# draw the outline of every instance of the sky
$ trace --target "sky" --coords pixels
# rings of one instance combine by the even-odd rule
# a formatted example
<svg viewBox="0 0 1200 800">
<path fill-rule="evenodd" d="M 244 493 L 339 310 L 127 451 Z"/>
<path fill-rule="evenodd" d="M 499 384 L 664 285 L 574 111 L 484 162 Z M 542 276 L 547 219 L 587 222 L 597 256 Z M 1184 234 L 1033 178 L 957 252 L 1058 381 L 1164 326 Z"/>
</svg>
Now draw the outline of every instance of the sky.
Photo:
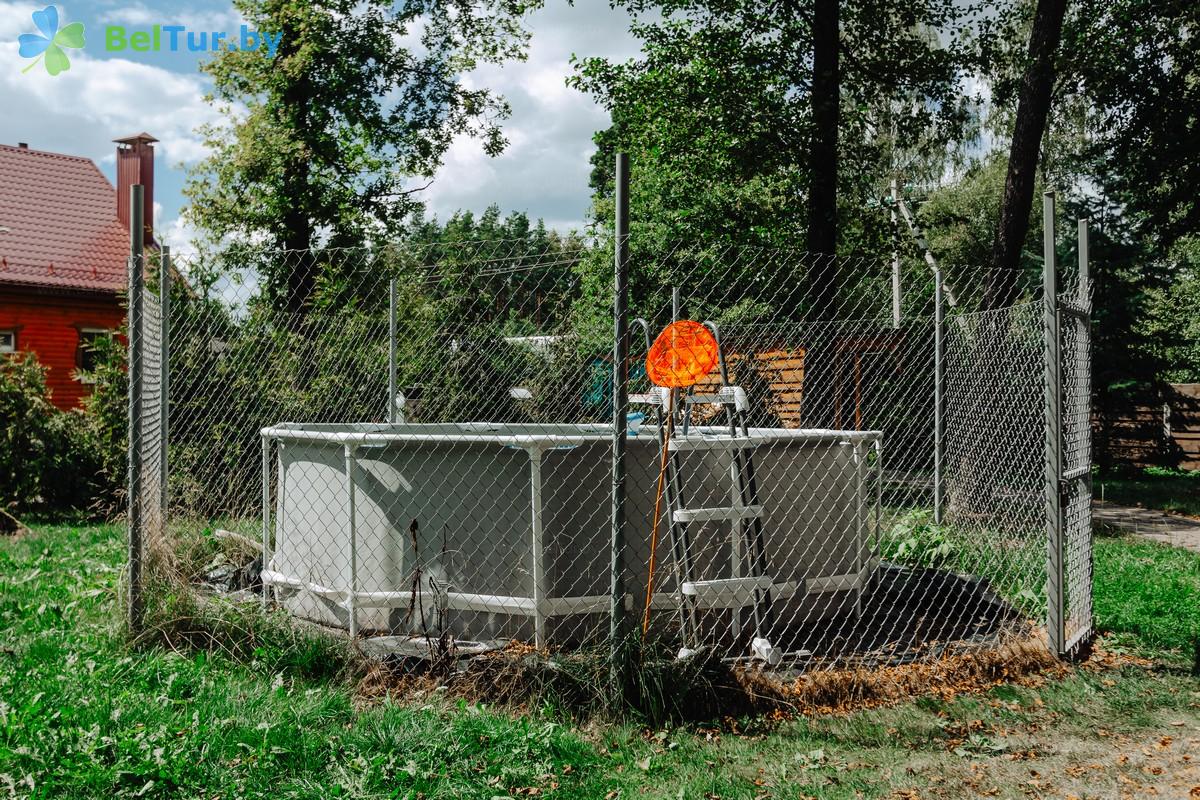
<svg viewBox="0 0 1200 800">
<path fill-rule="evenodd" d="M 82 22 L 87 40 L 82 50 L 66 50 L 71 68 L 55 76 L 19 53 L 18 36 L 38 32 L 31 15 L 47 4 L 0 0 L 0 141 L 5 144 L 29 143 L 30 148 L 90 157 L 111 181 L 115 181 L 115 139 L 145 130 L 157 138 L 155 183 L 156 229 L 159 239 L 181 251 L 189 250 L 194 232 L 181 216 L 186 171 L 207 154 L 197 126 L 220 119 L 204 98 L 210 84 L 198 67 L 207 54 L 189 52 L 181 43 L 180 52 L 108 52 L 103 44 L 108 26 L 123 26 L 128 33 L 156 25 L 181 25 L 190 31 L 220 31 L 236 35 L 242 22 L 230 2 L 207 0 L 184 2 L 161 0 L 78 0 L 56 3 L 60 29 L 74 22 Z M 548 0 L 546 7 L 530 15 L 524 23 L 532 35 L 527 61 L 480 68 L 463 79 L 496 90 L 508 99 L 514 112 L 503 128 L 510 144 L 501 156 L 487 157 L 477 141 L 456 139 L 432 185 L 422 194 L 430 213 L 444 219 L 461 208 L 478 212 L 496 202 L 504 212 L 523 211 L 560 231 L 583 225 L 590 200 L 588 179 L 593 133 L 609 125 L 608 113 L 588 96 L 566 86 L 571 55 L 628 58 L 637 55 L 637 43 L 628 32 L 628 14 L 610 8 L 606 0 Z"/>
</svg>

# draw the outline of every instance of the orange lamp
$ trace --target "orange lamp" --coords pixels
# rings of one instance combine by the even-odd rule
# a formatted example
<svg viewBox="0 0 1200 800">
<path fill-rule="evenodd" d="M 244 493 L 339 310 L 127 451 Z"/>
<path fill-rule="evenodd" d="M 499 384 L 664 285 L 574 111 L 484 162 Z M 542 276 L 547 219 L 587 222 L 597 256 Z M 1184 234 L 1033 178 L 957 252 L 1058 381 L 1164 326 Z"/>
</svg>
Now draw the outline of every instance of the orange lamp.
<svg viewBox="0 0 1200 800">
<path fill-rule="evenodd" d="M 711 371 L 718 361 L 718 346 L 715 338 L 708 328 L 700 323 L 689 320 L 680 320 L 669 325 L 660 333 L 647 354 L 646 365 L 647 376 L 657 387 L 678 388 L 692 386 Z"/>
</svg>

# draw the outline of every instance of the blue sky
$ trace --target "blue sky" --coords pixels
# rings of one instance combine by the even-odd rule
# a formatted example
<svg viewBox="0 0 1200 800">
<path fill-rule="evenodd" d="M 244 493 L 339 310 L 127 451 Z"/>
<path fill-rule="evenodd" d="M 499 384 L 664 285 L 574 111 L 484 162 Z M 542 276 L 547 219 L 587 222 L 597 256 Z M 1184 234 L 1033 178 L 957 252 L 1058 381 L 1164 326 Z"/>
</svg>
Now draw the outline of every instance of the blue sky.
<svg viewBox="0 0 1200 800">
<path fill-rule="evenodd" d="M 181 216 L 184 199 L 181 192 L 187 168 L 206 155 L 197 126 L 217 119 L 216 111 L 203 100 L 209 84 L 198 68 L 204 55 L 188 52 L 107 52 L 104 47 L 105 26 L 120 25 L 131 31 L 159 25 L 181 24 L 189 30 L 237 33 L 242 22 L 229 2 L 206 0 L 186 2 L 94 0 L 56 3 L 62 27 L 76 20 L 84 24 L 88 41 L 83 51 L 68 51 L 72 69 L 52 78 L 40 66 L 22 74 L 29 62 L 18 55 L 18 35 L 37 32 L 30 16 L 47 4 L 0 0 L 0 109 L 0 143 L 27 142 L 31 148 L 88 156 L 113 180 L 115 163 L 113 139 L 145 130 L 160 139 L 156 169 L 156 199 L 159 237 L 184 250 L 193 232 Z M 608 125 L 608 114 L 587 97 L 565 86 L 571 54 L 628 58 L 638 52 L 624 12 L 611 10 L 606 0 L 551 0 L 525 21 L 533 36 L 528 61 L 481 69 L 463 77 L 467 82 L 496 89 L 509 99 L 514 112 L 505 129 L 511 145 L 503 155 L 489 159 L 472 140 L 455 141 L 436 180 L 423 195 L 430 211 L 444 218 L 457 209 L 481 210 L 494 201 L 506 211 L 524 211 L 560 229 L 580 225 L 590 202 L 587 184 L 593 132 Z"/>
</svg>

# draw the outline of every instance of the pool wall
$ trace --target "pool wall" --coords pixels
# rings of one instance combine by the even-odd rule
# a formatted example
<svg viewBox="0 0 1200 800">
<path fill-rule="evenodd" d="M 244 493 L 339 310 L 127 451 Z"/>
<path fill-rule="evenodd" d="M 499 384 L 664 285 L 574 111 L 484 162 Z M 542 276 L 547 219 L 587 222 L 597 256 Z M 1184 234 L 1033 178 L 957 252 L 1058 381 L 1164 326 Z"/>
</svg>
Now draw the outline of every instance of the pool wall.
<svg viewBox="0 0 1200 800">
<path fill-rule="evenodd" d="M 611 427 L 600 425 L 509 425 L 469 424 L 278 425 L 264 430 L 264 490 L 276 489 L 263 523 L 274 543 L 264 554 L 264 578 L 287 608 L 300 617 L 362 633 L 411 634 L 450 632 L 467 640 L 517 639 L 545 644 L 580 644 L 602 638 L 608 627 L 611 497 Z M 774 636 L 786 640 L 788 628 L 815 617 L 852 613 L 854 597 L 870 575 L 878 504 L 872 477 L 881 436 L 875 432 L 751 429 L 769 575 L 774 583 Z M 653 427 L 628 439 L 625 580 L 628 609 L 641 618 L 660 448 Z M 732 453 L 718 449 L 686 454 L 680 473 L 688 508 L 730 505 Z M 735 562 L 728 521 L 690 524 L 697 578 L 728 577 Z M 678 601 L 665 523 L 661 526 L 654 619 L 670 627 Z M 714 636 L 742 611 L 715 608 L 702 615 Z M 693 427 L 691 437 L 718 435 L 724 430 Z"/>
</svg>

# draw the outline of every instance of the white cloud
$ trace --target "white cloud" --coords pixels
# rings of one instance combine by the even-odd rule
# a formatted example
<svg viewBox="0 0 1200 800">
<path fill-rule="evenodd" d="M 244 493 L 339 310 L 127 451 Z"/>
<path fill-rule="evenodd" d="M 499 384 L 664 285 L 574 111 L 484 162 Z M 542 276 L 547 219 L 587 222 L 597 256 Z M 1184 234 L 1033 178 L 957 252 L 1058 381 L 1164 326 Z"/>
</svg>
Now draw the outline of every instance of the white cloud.
<svg viewBox="0 0 1200 800">
<path fill-rule="evenodd" d="M 203 100 L 207 85 L 201 75 L 173 72 L 154 65 L 117 58 L 96 59 L 84 51 L 69 51 L 71 69 L 53 77 L 37 66 L 25 74 L 21 71 L 30 63 L 19 56 L 16 35 L 5 36 L 8 27 L 24 31 L 29 16 L 25 4 L 0 3 L 0 105 L 12 112 L 0 117 L 0 141 L 27 141 L 33 148 L 85 155 L 100 163 L 113 161 L 112 138 L 147 130 L 161 140 L 158 150 L 167 163 L 193 163 L 207 154 L 201 138 L 193 129 L 198 125 L 219 119 L 215 111 Z"/>
<path fill-rule="evenodd" d="M 156 235 L 160 243 L 171 247 L 172 251 L 178 254 L 191 254 L 197 249 L 195 243 L 202 238 L 192 222 L 184 215 L 180 215 L 164 226 L 156 217 L 155 225 Z"/>
<path fill-rule="evenodd" d="M 173 24 L 182 25 L 190 31 L 236 32 L 243 21 L 242 17 L 231 7 L 224 9 L 198 10 L 184 7 L 180 4 L 173 6 L 167 10 L 151 8 L 143 3 L 133 3 L 115 7 L 103 15 L 105 23 L 118 24 L 135 27 L 147 27 L 154 24 Z"/>
<path fill-rule="evenodd" d="M 504 154 L 494 159 L 484 156 L 480 142 L 463 138 L 454 142 L 434 183 L 422 196 L 432 212 L 444 219 L 459 208 L 480 211 L 493 201 L 506 211 L 524 211 L 561 229 L 583 224 L 590 199 L 588 180 L 593 133 L 609 124 L 607 113 L 590 98 L 565 85 L 572 53 L 623 59 L 637 54 L 637 42 L 627 33 L 628 15 L 596 0 L 570 4 L 556 2 L 530 16 L 526 24 L 532 35 L 528 61 L 486 66 L 463 78 L 473 85 L 486 85 L 508 98 L 514 113 L 502 126 L 510 143 Z M 28 62 L 18 56 L 17 34 L 30 31 L 30 13 L 46 4 L 0 0 L 0 106 L 9 112 L 0 116 L 0 142 L 28 141 L 33 148 L 88 156 L 103 166 L 114 163 L 113 138 L 144 130 L 158 137 L 160 162 L 169 167 L 194 163 L 208 154 L 196 126 L 221 120 L 219 114 L 202 99 L 210 86 L 203 75 L 121 58 L 96 58 L 85 52 L 71 51 L 71 70 L 53 78 L 40 69 L 20 74 Z M 160 12 L 156 0 L 97 0 L 96 13 L 106 22 L 138 26 L 160 21 L 176 22 L 200 30 L 236 30 L 240 22 L 232 5 L 209 3 L 201 10 L 170 3 Z M 161 175 L 156 189 L 169 218 L 181 204 L 178 176 Z M 190 228 L 170 218 L 158 226 L 176 247 L 191 239 Z M 415 28 L 406 38 L 410 44 L 420 32 Z"/>
<path fill-rule="evenodd" d="M 421 196 L 431 212 L 444 219 L 458 209 L 480 211 L 493 201 L 505 211 L 524 211 L 560 230 L 583 226 L 590 201 L 588 182 L 593 133 L 609 126 L 608 113 L 591 98 L 565 85 L 572 72 L 569 60 L 573 53 L 623 59 L 637 55 L 637 42 L 628 34 L 628 14 L 596 2 L 552 5 L 532 15 L 525 26 L 533 32 L 527 61 L 485 66 L 464 77 L 465 84 L 493 88 L 510 102 L 514 113 L 502 126 L 509 143 L 504 153 L 493 159 L 485 155 L 479 142 L 463 137 L 455 140 L 433 184 Z"/>
</svg>

